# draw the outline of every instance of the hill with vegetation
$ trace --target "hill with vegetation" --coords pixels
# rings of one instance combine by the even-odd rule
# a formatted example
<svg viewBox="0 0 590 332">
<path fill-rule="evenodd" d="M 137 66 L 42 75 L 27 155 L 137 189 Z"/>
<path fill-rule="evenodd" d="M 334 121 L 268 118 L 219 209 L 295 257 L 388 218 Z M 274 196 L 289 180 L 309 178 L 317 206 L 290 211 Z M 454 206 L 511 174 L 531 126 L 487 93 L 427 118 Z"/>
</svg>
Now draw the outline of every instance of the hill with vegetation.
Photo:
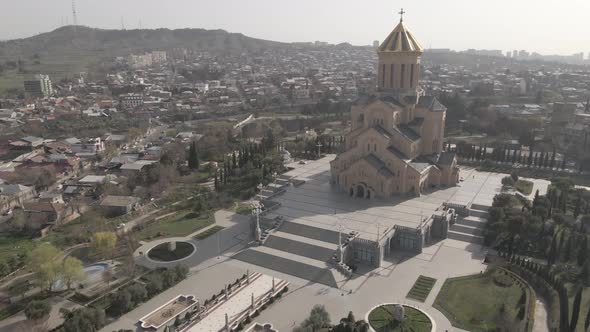
<svg viewBox="0 0 590 332">
<path fill-rule="evenodd" d="M 26 38 L 0 42 L 0 94 L 10 89 L 22 87 L 22 81 L 38 73 L 49 74 L 54 81 L 67 77 L 71 77 L 83 71 L 89 71 L 101 61 L 110 57 L 120 56 L 154 50 L 167 50 L 180 47 L 189 49 L 213 51 L 251 50 L 277 47 L 281 47 L 287 44 L 248 37 L 239 33 L 230 33 L 223 30 L 188 29 L 159 29 L 109 30 L 92 28 L 81 26 L 65 26 L 49 32 Z"/>
</svg>

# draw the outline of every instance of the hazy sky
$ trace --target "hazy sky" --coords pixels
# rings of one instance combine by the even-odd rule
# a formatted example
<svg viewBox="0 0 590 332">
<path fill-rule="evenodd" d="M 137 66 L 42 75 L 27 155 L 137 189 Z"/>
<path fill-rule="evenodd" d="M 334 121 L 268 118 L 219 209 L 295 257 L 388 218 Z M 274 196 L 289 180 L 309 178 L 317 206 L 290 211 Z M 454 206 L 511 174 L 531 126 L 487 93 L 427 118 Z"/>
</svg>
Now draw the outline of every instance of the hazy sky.
<svg viewBox="0 0 590 332">
<path fill-rule="evenodd" d="M 127 29 L 137 28 L 141 22 L 142 28 L 186 28 L 223 29 L 259 38 L 288 42 L 321 40 L 334 43 L 347 42 L 357 45 L 368 45 L 374 40 L 383 40 L 399 19 L 397 13 L 402 6 L 406 11 L 405 21 L 424 47 L 447 48 L 461 50 L 469 48 L 510 50 L 515 49 L 525 49 L 546 54 L 567 54 L 590 51 L 590 0 L 417 0 L 409 1 L 373 0 L 300 0 L 296 1 L 276 0 L 76 0 L 79 24 L 103 28 L 120 28 L 122 16 Z M 25 37 L 52 30 L 67 22 L 72 23 L 71 0 L 0 0 L 0 39 L 9 39 Z"/>
</svg>

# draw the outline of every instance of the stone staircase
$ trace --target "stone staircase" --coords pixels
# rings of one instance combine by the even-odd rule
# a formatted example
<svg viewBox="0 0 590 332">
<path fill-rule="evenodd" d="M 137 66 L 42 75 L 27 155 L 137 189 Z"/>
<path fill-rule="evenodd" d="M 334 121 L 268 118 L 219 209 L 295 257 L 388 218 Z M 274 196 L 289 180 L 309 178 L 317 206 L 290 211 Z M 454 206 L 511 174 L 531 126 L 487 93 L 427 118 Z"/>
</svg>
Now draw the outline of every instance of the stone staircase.
<svg viewBox="0 0 590 332">
<path fill-rule="evenodd" d="M 477 244 L 483 244 L 483 230 L 488 217 L 487 207 L 479 205 L 472 205 L 469 216 L 458 218 L 456 223 L 451 226 L 448 233 L 448 238 L 461 241 Z"/>
<path fill-rule="evenodd" d="M 334 256 L 337 251 L 338 243 L 338 232 L 319 228 L 286 220 L 282 220 L 278 228 L 266 235 L 264 246 L 252 247 L 235 254 L 232 258 L 307 280 L 338 288 L 339 284 L 347 279 L 347 275 L 334 266 Z M 343 242 L 347 235 L 343 234 Z"/>
</svg>

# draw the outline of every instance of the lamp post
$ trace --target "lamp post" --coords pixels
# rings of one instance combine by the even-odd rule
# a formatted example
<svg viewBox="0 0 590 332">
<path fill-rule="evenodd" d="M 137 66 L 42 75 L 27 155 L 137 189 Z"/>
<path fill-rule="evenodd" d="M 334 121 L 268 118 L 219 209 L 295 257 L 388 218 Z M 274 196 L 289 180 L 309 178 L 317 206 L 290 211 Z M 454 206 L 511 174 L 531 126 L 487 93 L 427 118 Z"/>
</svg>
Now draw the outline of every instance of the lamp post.
<svg viewBox="0 0 590 332">
<path fill-rule="evenodd" d="M 318 144 L 317 142 L 316 146 L 318 149 L 318 159 L 321 158 L 321 147 L 323 146 L 319 140 L 318 139 Z"/>
<path fill-rule="evenodd" d="M 256 217 L 255 232 L 255 238 L 257 242 L 260 242 L 261 238 L 261 232 L 259 220 L 259 217 L 262 212 L 263 208 L 263 204 L 259 202 L 254 202 L 252 208 L 252 214 Z"/>
</svg>

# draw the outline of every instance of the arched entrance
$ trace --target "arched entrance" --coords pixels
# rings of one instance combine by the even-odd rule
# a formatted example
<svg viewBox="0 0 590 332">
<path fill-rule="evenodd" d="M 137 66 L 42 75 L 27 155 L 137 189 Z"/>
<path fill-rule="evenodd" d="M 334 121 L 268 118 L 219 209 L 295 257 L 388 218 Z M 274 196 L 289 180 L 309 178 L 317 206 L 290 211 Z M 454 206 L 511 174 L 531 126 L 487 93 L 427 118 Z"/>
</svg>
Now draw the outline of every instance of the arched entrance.
<svg viewBox="0 0 590 332">
<path fill-rule="evenodd" d="M 357 188 L 356 197 L 363 198 L 365 197 L 365 190 L 363 186 L 362 185 L 358 185 Z"/>
</svg>

